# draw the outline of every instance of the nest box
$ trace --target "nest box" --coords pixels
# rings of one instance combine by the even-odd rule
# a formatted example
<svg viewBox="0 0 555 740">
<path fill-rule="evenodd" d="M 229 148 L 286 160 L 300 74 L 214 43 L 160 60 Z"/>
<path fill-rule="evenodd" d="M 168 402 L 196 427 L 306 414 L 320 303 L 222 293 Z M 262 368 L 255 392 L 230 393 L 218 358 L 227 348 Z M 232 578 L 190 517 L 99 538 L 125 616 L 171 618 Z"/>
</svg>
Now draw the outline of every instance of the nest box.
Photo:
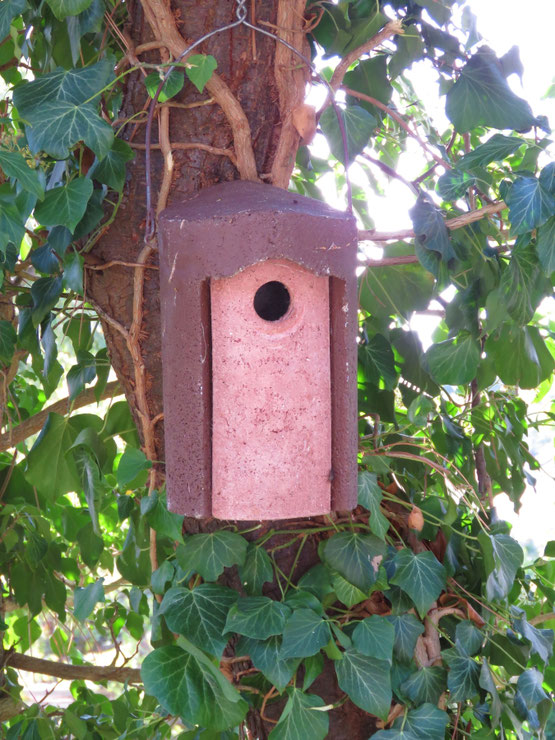
<svg viewBox="0 0 555 740">
<path fill-rule="evenodd" d="M 318 515 L 355 507 L 357 494 L 357 439 L 356 336 L 357 332 L 356 227 L 352 216 L 335 210 L 321 202 L 263 184 L 235 180 L 202 191 L 192 199 L 164 210 L 159 220 L 164 418 L 168 504 L 171 511 L 190 516 L 242 520 L 282 519 Z"/>
</svg>

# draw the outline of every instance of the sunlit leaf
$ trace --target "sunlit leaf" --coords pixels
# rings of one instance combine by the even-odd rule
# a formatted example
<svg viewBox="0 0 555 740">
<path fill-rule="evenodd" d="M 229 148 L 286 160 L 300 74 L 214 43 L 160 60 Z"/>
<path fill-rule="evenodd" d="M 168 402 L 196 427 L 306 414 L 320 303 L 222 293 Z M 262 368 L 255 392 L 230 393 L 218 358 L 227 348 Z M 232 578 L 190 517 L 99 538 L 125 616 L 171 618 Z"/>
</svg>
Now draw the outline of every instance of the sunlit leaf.
<svg viewBox="0 0 555 740">
<path fill-rule="evenodd" d="M 198 573 L 207 581 L 215 581 L 226 567 L 243 564 L 246 556 L 247 544 L 246 540 L 238 534 L 224 530 L 220 530 L 212 534 L 195 534 L 187 537 L 184 545 L 180 545 L 176 552 L 177 560 L 185 571 L 193 571 Z"/>
<path fill-rule="evenodd" d="M 326 704 L 321 697 L 313 694 L 306 694 L 294 687 L 287 690 L 288 700 L 278 722 L 269 735 L 269 740 L 306 740 L 310 738 L 314 740 L 322 740 L 328 735 L 329 725 L 328 713 L 324 711 L 314 711 L 315 707 L 322 707 Z"/>
</svg>

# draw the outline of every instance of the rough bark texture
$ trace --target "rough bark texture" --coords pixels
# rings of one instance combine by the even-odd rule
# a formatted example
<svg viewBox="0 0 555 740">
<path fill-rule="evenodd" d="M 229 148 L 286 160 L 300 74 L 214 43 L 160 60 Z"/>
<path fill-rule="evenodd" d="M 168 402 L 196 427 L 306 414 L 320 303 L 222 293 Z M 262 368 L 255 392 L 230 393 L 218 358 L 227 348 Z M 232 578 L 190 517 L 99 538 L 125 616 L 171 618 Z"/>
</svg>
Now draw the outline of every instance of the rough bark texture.
<svg viewBox="0 0 555 740">
<path fill-rule="evenodd" d="M 272 40 L 240 27 L 215 36 L 203 44 L 197 51 L 215 56 L 218 62 L 217 75 L 227 85 L 242 107 L 250 125 L 252 146 L 258 175 L 270 175 L 266 179 L 286 188 L 300 139 L 291 123 L 292 110 L 302 102 L 306 77 L 287 49 L 280 49 L 276 58 L 276 43 Z M 196 107 L 171 107 L 169 115 L 169 138 L 172 144 L 173 168 L 167 205 L 172 205 L 211 185 L 240 178 L 231 158 L 196 148 L 180 149 L 174 145 L 199 143 L 205 146 L 234 151 L 233 131 L 219 105 L 210 103 Z M 129 266 L 114 265 L 107 269 L 87 272 L 87 293 L 100 310 L 112 363 L 129 402 L 140 434 L 142 430 L 140 405 L 137 401 L 135 370 L 125 337 L 116 324 L 129 332 L 133 322 L 134 268 Z M 124 129 L 123 138 L 138 147 L 135 159 L 130 163 L 123 199 L 115 221 L 101 241 L 95 247 L 90 259 L 96 263 L 117 260 L 135 264 L 144 245 L 145 198 L 144 123 L 131 122 Z M 173 0 L 150 0 L 144 3 L 147 15 L 138 0 L 128 2 L 129 20 L 126 35 L 134 48 L 156 40 L 148 21 L 156 25 L 155 13 L 171 10 L 177 29 L 185 40 L 191 41 L 211 30 L 235 20 L 235 3 L 230 0 Z M 158 419 L 162 413 L 162 390 L 159 289 L 158 272 L 154 269 L 144 270 L 144 287 L 139 342 L 144 365 L 149 419 Z M 248 4 L 250 21 L 254 10 L 256 23 L 267 22 L 266 28 L 284 27 L 284 38 L 306 50 L 306 41 L 302 32 L 304 0 L 258 0 Z M 366 738 L 375 730 L 374 720 L 348 701 L 330 713 L 330 736 L 336 740 Z M 147 101 L 141 73 L 133 72 L 127 79 L 121 115 L 127 118 L 146 108 Z M 337 685 L 333 668 L 329 666 L 314 685 L 314 689 L 329 704 L 344 697 Z M 315 538 L 307 543 L 292 575 L 296 580 L 318 560 Z M 164 156 L 159 147 L 152 150 L 153 199 L 155 203 L 163 183 Z M 201 94 L 186 80 L 185 87 L 173 102 L 184 104 L 210 100 L 208 88 Z M 214 531 L 222 525 L 214 520 L 185 519 L 185 532 Z M 252 712 L 248 723 L 257 737 L 266 737 L 271 727 Z M 156 460 L 164 460 L 163 424 L 156 423 L 154 445 Z M 293 565 L 296 547 L 281 550 L 279 565 L 287 573 Z M 141 61 L 159 62 L 162 56 L 156 48 L 141 56 Z M 163 115 L 153 127 L 152 145 L 158 144 L 158 125 L 165 126 Z M 285 148 L 287 155 L 276 168 L 276 152 Z M 267 591 L 279 599 L 278 588 L 269 586 Z M 242 586 L 231 578 L 229 585 L 240 590 Z M 154 251 L 148 261 L 156 266 L 157 256 Z M 163 41 L 171 45 L 170 37 L 163 37 Z M 264 531 L 274 524 L 266 523 Z M 179 41 L 173 45 L 174 55 Z"/>
</svg>

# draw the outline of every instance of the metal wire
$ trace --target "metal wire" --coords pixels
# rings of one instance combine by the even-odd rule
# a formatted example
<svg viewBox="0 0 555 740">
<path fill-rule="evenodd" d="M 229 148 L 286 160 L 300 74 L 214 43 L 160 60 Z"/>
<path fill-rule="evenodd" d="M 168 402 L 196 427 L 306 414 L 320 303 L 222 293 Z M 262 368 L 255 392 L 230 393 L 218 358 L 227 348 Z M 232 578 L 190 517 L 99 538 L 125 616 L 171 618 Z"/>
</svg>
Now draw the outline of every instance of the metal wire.
<svg viewBox="0 0 555 740">
<path fill-rule="evenodd" d="M 325 86 L 331 94 L 331 103 L 337 116 L 338 124 L 342 138 L 345 161 L 345 172 L 347 188 L 347 198 L 348 210 L 352 213 L 352 191 L 348 173 L 348 149 L 346 133 L 344 122 L 341 112 L 335 101 L 335 92 L 326 78 L 318 71 L 310 60 L 293 46 L 283 39 L 272 33 L 251 23 L 247 19 L 246 0 L 236 0 L 237 4 L 235 15 L 237 20 L 209 32 L 200 37 L 185 49 L 168 68 L 163 77 L 149 106 L 145 137 L 146 212 L 145 242 L 151 241 L 155 235 L 156 229 L 156 218 L 152 202 L 151 151 L 151 137 L 155 108 L 165 84 L 171 73 L 181 62 L 184 58 L 205 41 L 218 34 L 242 25 L 256 32 L 271 38 L 285 46 L 297 56 Z"/>
</svg>

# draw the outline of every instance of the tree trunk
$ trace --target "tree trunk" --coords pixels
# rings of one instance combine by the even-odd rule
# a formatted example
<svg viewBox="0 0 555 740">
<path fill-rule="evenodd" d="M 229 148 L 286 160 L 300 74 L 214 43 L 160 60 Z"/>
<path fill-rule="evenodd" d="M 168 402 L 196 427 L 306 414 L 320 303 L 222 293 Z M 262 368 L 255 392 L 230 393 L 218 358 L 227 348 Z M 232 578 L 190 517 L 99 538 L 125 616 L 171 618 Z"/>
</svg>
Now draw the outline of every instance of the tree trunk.
<svg viewBox="0 0 555 740">
<path fill-rule="evenodd" d="M 291 52 L 271 39 L 241 26 L 208 39 L 197 52 L 214 55 L 218 64 L 216 73 L 239 103 L 248 121 L 256 174 L 263 179 L 286 188 L 300 139 L 292 124 L 291 112 L 302 102 L 307 75 Z M 111 360 L 129 402 L 146 451 L 155 460 L 164 461 L 162 406 L 159 284 L 157 270 L 115 265 L 103 270 L 87 270 L 86 293 L 99 308 Z M 213 99 L 221 93 L 208 84 L 201 94 L 187 79 L 183 90 L 154 122 L 152 140 L 152 176 L 154 205 L 160 208 L 187 198 L 202 189 L 224 181 L 254 176 L 248 168 L 249 154 L 237 132 L 237 125 Z M 216 28 L 234 21 L 236 4 L 228 0 L 176 0 L 169 5 L 169 0 L 131 0 L 128 4 L 129 24 L 126 30 L 130 59 L 141 53 L 140 60 L 155 63 L 168 59 L 168 47 L 174 59 L 185 46 L 179 35 L 189 43 Z M 97 265 L 117 260 L 132 264 L 143 259 L 146 193 L 144 148 L 146 115 L 142 114 L 125 125 L 122 137 L 137 149 L 135 158 L 131 163 L 121 205 L 114 222 L 88 259 Z M 302 29 L 305 0 L 259 0 L 248 3 L 249 18 L 268 30 L 282 29 L 281 36 L 307 54 L 307 41 Z M 374 720 L 348 701 L 330 713 L 330 736 L 336 740 L 366 738 L 375 730 Z M 121 116 L 128 119 L 149 106 L 142 73 L 136 70 L 127 77 Z M 342 699 L 331 664 L 313 686 L 328 704 Z M 317 561 L 317 541 L 307 542 L 293 574 L 296 580 Z M 217 521 L 185 519 L 185 532 L 212 531 L 220 526 Z M 289 573 L 295 554 L 293 547 L 280 551 L 279 566 Z M 142 53 L 141 44 L 162 40 L 169 46 Z M 239 162 L 240 172 L 229 156 L 214 153 L 210 148 L 231 151 Z M 139 350 L 139 364 L 128 339 L 130 329 Z M 146 251 L 149 267 L 157 267 L 156 253 Z M 271 730 L 252 719 L 260 734 Z M 270 586 L 268 594 L 278 598 L 278 591 Z M 178 148 L 199 143 L 203 148 Z M 164 126 L 172 148 L 169 155 Z M 143 290 L 142 301 L 137 296 L 137 287 Z"/>
</svg>

